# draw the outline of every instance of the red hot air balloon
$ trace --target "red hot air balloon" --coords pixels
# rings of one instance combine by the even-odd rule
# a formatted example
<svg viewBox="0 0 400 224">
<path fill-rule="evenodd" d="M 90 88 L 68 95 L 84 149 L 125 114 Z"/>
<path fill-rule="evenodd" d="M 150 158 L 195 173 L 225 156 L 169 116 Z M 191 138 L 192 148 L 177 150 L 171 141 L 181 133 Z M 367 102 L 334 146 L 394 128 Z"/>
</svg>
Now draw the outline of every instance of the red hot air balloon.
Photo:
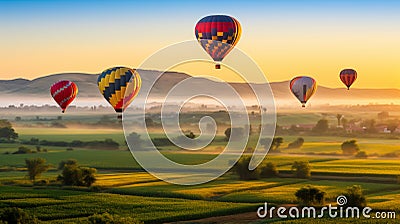
<svg viewBox="0 0 400 224">
<path fill-rule="evenodd" d="M 353 69 L 345 69 L 340 72 L 340 77 L 341 81 L 345 84 L 348 90 L 349 90 L 350 87 L 357 78 L 357 72 Z"/>
<path fill-rule="evenodd" d="M 69 104 L 74 100 L 78 92 L 78 89 L 75 83 L 72 82 L 67 80 L 62 80 L 53 84 L 50 89 L 50 92 L 53 98 L 61 108 L 62 109 L 62 113 L 64 113 Z"/>
<path fill-rule="evenodd" d="M 317 87 L 316 82 L 313 78 L 306 76 L 300 76 L 293 78 L 290 82 L 290 90 L 301 103 L 303 108 L 307 102 L 315 92 Z"/>
<path fill-rule="evenodd" d="M 212 58 L 217 63 L 215 66 L 216 69 L 220 69 L 220 65 L 218 62 L 222 61 L 227 54 L 231 51 L 236 44 L 240 38 L 241 32 L 241 27 L 239 22 L 234 18 L 230 16 L 222 15 L 211 15 L 203 18 L 196 24 L 195 29 L 195 33 L 196 37 L 200 44 L 204 49 Z"/>
</svg>

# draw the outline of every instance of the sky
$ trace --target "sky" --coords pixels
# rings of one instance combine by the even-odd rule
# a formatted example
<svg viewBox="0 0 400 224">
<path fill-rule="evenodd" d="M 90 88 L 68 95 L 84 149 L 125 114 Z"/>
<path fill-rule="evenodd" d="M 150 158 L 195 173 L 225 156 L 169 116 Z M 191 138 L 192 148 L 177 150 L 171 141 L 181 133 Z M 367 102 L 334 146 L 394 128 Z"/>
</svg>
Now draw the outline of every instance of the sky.
<svg viewBox="0 0 400 224">
<path fill-rule="evenodd" d="M 87 1 L 8 1 L 0 0 L 0 79 L 26 78 L 31 79 L 51 74 L 70 72 L 98 73 L 107 68 L 118 65 L 137 67 L 148 57 L 160 49 L 173 44 L 188 40 L 194 40 L 194 26 L 202 17 L 212 14 L 224 14 L 234 16 L 242 24 L 242 35 L 236 47 L 252 58 L 262 70 L 270 82 L 288 80 L 298 75 L 309 75 L 315 78 L 320 85 L 331 87 L 344 87 L 338 77 L 340 70 L 346 68 L 355 68 L 360 76 L 354 84 L 354 88 L 400 88 L 400 1 L 355 1 L 310 1 L 295 1 L 291 0 L 273 1 Z M 222 72 L 218 75 L 228 81 L 237 81 L 236 77 Z M 216 72 L 208 69 L 195 68 L 187 72 L 195 73 Z"/>
</svg>

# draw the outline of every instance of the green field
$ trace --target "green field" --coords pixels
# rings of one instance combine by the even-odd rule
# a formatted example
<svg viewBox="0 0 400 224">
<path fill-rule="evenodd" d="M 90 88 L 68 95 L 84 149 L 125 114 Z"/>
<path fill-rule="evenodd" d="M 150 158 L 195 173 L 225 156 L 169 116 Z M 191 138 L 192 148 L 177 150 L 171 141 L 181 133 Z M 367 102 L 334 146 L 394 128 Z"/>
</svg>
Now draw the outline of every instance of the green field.
<svg viewBox="0 0 400 224">
<path fill-rule="evenodd" d="M 51 141 L 102 141 L 109 137 L 120 144 L 120 150 L 104 150 L 77 148 L 67 152 L 66 147 L 42 146 L 48 151 L 29 154 L 4 154 L 15 152 L 20 145 L 19 143 L 0 143 L 0 207 L 19 207 L 36 216 L 46 223 L 83 223 L 93 214 L 106 212 L 127 217 L 132 217 L 147 223 L 169 222 L 210 218 L 226 215 L 239 216 L 235 219 L 240 220 L 241 213 L 255 213 L 258 207 L 265 202 L 275 205 L 295 204 L 299 203 L 293 194 L 300 188 L 307 185 L 315 186 L 326 192 L 326 203 L 335 203 L 336 197 L 344 192 L 348 186 L 362 185 L 369 206 L 377 210 L 392 210 L 400 212 L 399 201 L 400 185 L 396 182 L 400 172 L 400 164 L 397 158 L 385 158 L 380 155 L 400 152 L 400 142 L 392 139 L 364 138 L 357 138 L 361 150 L 372 156 L 366 160 L 341 155 L 340 144 L 350 138 L 326 136 L 282 136 L 284 141 L 281 147 L 281 153 L 270 154 L 265 158 L 265 162 L 273 162 L 281 173 L 281 177 L 247 181 L 239 180 L 238 176 L 230 172 L 211 182 L 193 186 L 184 186 L 168 184 L 143 171 L 126 147 L 122 129 L 58 128 L 40 128 L 20 126 L 16 128 L 22 140 L 34 138 Z M 80 165 L 98 168 L 97 180 L 94 186 L 99 189 L 95 192 L 83 187 L 65 187 L 55 184 L 44 186 L 35 186 L 28 180 L 25 165 L 25 158 L 43 157 L 54 166 L 37 180 L 54 180 L 61 172 L 55 169 L 60 161 L 68 159 L 77 159 Z M 199 164 L 212 160 L 225 147 L 224 135 L 218 135 L 217 140 L 203 150 L 195 152 L 181 150 L 173 146 L 161 147 L 161 152 L 168 158 L 181 164 Z M 312 179 L 298 179 L 291 176 L 291 166 L 294 161 L 309 161 L 312 174 Z M 306 141 L 301 149 L 286 149 L 287 144 L 299 137 L 303 137 Z M 300 120 L 313 123 L 321 117 L 321 113 L 300 115 Z M 284 123 L 292 122 L 296 117 L 291 115 L 277 117 Z M 271 221 L 284 221 L 279 219 L 269 220 L 258 220 L 254 218 L 253 223 L 263 223 Z M 156 132 L 151 134 L 151 138 L 164 138 L 164 134 Z M 308 222 L 319 223 L 314 220 L 290 220 L 296 223 Z M 257 137 L 251 136 L 249 145 L 255 145 Z M 350 219 L 341 219 L 340 222 L 355 222 Z M 322 219 L 318 221 L 329 223 L 330 219 Z M 34 145 L 25 145 L 29 148 L 36 149 Z M 334 115 L 329 118 L 334 122 Z M 190 116 L 184 119 L 194 119 Z"/>
</svg>

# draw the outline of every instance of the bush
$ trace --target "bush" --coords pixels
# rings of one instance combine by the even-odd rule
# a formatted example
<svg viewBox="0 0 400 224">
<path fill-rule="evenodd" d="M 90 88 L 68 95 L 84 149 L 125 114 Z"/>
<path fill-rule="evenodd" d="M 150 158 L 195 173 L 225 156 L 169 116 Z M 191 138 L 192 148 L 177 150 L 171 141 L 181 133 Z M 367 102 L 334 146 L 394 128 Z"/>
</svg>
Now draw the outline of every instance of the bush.
<svg viewBox="0 0 400 224">
<path fill-rule="evenodd" d="M 315 187 L 308 185 L 307 186 L 300 188 L 295 194 L 296 197 L 300 202 L 303 205 L 309 206 L 314 205 L 323 205 L 325 202 L 325 197 L 326 193 Z"/>
<path fill-rule="evenodd" d="M 68 151 L 72 151 L 75 150 L 71 147 L 69 147 L 65 150 Z"/>
<path fill-rule="evenodd" d="M 14 207 L 10 207 L 8 208 L 4 208 L 0 210 L 0 221 L 3 221 L 4 223 L 13 224 L 35 224 L 39 223 L 39 221 L 35 216 L 31 215 L 19 208 Z"/>
<path fill-rule="evenodd" d="M 244 156 L 240 158 L 234 166 L 233 169 L 239 176 L 240 179 L 243 180 L 252 180 L 259 179 L 260 177 L 260 169 L 257 168 L 253 170 L 249 170 L 249 165 L 251 158 L 250 156 Z"/>
<path fill-rule="evenodd" d="M 343 152 L 343 154 L 348 155 L 352 155 L 356 154 L 360 150 L 356 140 L 349 140 L 347 141 L 346 141 L 341 144 L 341 148 Z"/>
<path fill-rule="evenodd" d="M 366 152 L 365 151 L 361 151 L 359 152 L 354 156 L 357 158 L 364 158 L 362 159 L 368 158 L 368 156 Z"/>
<path fill-rule="evenodd" d="M 295 161 L 292 166 L 292 170 L 294 170 L 294 175 L 299 178 L 310 178 L 311 176 L 311 169 L 308 161 Z"/>
<path fill-rule="evenodd" d="M 364 197 L 363 191 L 360 185 L 354 185 L 352 186 L 347 188 L 346 192 L 343 193 L 343 194 L 347 199 L 347 204 L 344 205 L 347 207 L 364 207 L 367 205 L 365 195 Z"/>
<path fill-rule="evenodd" d="M 89 217 L 88 218 L 89 223 L 94 224 L 140 224 L 144 223 L 142 222 L 130 217 L 123 217 L 116 215 L 112 215 L 106 212 L 107 213 L 99 214 L 95 214 Z"/>
<path fill-rule="evenodd" d="M 98 171 L 94 168 L 84 167 L 79 167 L 75 160 L 69 160 L 66 162 L 62 161 L 59 166 L 59 169 L 64 163 L 62 173 L 57 179 L 61 181 L 63 185 L 78 186 L 83 186 L 90 187 L 96 180 L 95 175 Z"/>
<path fill-rule="evenodd" d="M 24 146 L 21 146 L 17 149 L 19 150 L 11 154 L 28 154 L 33 153 L 31 149 Z"/>
<path fill-rule="evenodd" d="M 278 176 L 279 173 L 276 167 L 276 164 L 272 163 L 273 162 L 269 162 L 264 165 L 260 167 L 260 176 L 263 177 L 267 178 L 274 177 Z"/>
<path fill-rule="evenodd" d="M 304 139 L 300 137 L 298 138 L 294 141 L 290 143 L 289 143 L 287 148 L 291 149 L 296 148 L 301 148 L 304 142 Z"/>
</svg>

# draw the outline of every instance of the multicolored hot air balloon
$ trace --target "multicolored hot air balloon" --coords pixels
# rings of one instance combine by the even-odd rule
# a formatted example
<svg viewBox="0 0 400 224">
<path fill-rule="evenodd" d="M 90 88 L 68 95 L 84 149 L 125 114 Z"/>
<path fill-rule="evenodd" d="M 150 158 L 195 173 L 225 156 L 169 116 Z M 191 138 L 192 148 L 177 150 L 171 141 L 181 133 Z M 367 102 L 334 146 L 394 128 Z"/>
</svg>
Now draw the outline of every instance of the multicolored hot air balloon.
<svg viewBox="0 0 400 224">
<path fill-rule="evenodd" d="M 345 69 L 340 72 L 340 77 L 341 81 L 345 84 L 348 90 L 349 90 L 350 87 L 354 82 L 357 78 L 357 72 L 353 69 Z"/>
<path fill-rule="evenodd" d="M 78 89 L 75 83 L 67 80 L 62 80 L 55 83 L 51 86 L 50 91 L 51 95 L 53 98 L 61 108 L 62 109 L 62 113 L 64 113 L 69 104 L 74 100 L 78 92 Z"/>
<path fill-rule="evenodd" d="M 115 110 L 118 113 L 122 113 L 126 109 L 136 96 L 139 92 L 141 85 L 141 79 L 138 73 L 134 70 L 129 68 L 123 67 L 115 67 L 106 70 L 101 73 L 98 78 L 98 85 L 100 92 Z M 120 114 L 117 118 L 123 118 Z"/>
<path fill-rule="evenodd" d="M 208 53 L 217 64 L 215 66 L 216 69 L 220 69 L 220 64 L 217 62 L 221 62 L 224 58 L 233 48 L 236 44 L 240 38 L 241 32 L 241 27 L 239 22 L 234 18 L 230 16 L 222 15 L 211 15 L 203 18 L 196 24 L 195 29 L 195 34 L 197 39 L 206 52 Z"/>
<path fill-rule="evenodd" d="M 317 87 L 316 82 L 313 78 L 306 76 L 300 76 L 293 78 L 290 82 L 290 89 L 291 91 L 302 104 L 302 107 L 305 107 L 305 105 L 310 98 L 315 92 Z"/>
</svg>

